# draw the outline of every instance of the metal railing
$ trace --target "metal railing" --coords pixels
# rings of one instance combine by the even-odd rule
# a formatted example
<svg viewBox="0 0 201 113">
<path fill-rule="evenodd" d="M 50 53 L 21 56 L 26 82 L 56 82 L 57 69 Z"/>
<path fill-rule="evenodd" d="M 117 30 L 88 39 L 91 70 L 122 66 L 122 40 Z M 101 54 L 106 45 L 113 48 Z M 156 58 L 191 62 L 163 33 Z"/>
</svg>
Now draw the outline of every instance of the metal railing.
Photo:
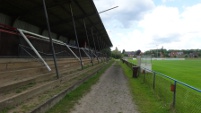
<svg viewBox="0 0 201 113">
<path fill-rule="evenodd" d="M 85 48 L 81 48 L 81 49 L 89 59 L 91 59 L 90 55 L 85 51 L 86 49 Z"/>
<path fill-rule="evenodd" d="M 33 51 L 32 48 L 26 46 L 21 44 L 19 44 L 19 47 L 23 49 L 27 54 L 35 59 L 37 58 L 35 56 L 34 58 L 34 54 L 33 56 L 29 51 Z M 37 50 L 39 54 L 40 53 L 42 55 L 48 56 L 52 56 L 53 54 L 50 54 Z M 66 50 L 62 50 L 62 51 L 55 53 L 55 55 L 58 55 L 63 53 L 67 53 L 67 51 Z"/>
<path fill-rule="evenodd" d="M 149 86 L 150 86 L 157 95 L 163 102 L 164 104 L 160 107 L 165 107 L 169 108 L 170 111 L 173 111 L 177 113 L 200 113 L 201 109 L 201 90 L 189 85 L 185 83 L 170 77 L 162 73 L 151 70 L 141 67 L 140 66 L 141 70 L 140 74 L 137 79 L 141 80 L 141 81 Z M 126 64 L 132 69 L 133 66 L 137 66 L 136 65 L 132 63 L 122 59 L 122 61 Z"/>
<path fill-rule="evenodd" d="M 45 61 L 35 48 L 25 35 L 23 32 L 23 30 L 19 29 L 17 29 L 22 36 L 28 44 L 39 58 L 50 72 L 51 70 L 50 66 L 45 62 Z"/>
<path fill-rule="evenodd" d="M 49 43 L 49 38 L 48 37 L 36 34 L 22 29 L 17 29 L 20 30 L 22 32 L 30 34 L 35 36 L 37 37 L 31 37 L 34 38 L 41 40 L 48 41 Z M 80 58 L 74 53 L 70 47 L 73 47 L 71 46 L 70 46 L 63 42 L 58 40 L 52 39 L 53 43 L 65 46 L 69 49 L 76 58 L 80 61 Z M 38 37 L 40 38 L 37 38 Z"/>
</svg>

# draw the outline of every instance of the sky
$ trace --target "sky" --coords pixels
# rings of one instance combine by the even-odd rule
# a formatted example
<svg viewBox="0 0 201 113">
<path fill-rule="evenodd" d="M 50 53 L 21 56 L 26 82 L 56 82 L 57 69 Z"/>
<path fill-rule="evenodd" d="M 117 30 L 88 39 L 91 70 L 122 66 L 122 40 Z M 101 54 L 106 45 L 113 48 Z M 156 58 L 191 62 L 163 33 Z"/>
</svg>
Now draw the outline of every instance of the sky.
<svg viewBox="0 0 201 113">
<path fill-rule="evenodd" d="M 168 49 L 201 49 L 201 0 L 94 0 L 95 5 L 99 12 L 106 10 L 113 7 L 117 6 L 119 7 L 103 13 L 100 13 L 100 16 L 107 31 L 113 46 L 111 49 L 113 50 L 117 47 L 121 52 L 124 48 L 127 51 L 134 51 L 139 50 L 143 51 L 160 48 Z"/>
</svg>

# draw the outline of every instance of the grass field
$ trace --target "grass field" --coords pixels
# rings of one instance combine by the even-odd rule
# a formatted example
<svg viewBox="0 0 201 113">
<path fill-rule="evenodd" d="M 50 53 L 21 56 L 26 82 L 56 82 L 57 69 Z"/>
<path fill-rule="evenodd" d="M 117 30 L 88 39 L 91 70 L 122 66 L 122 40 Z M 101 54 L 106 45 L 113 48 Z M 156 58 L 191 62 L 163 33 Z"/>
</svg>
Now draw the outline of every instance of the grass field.
<svg viewBox="0 0 201 113">
<path fill-rule="evenodd" d="M 162 73 L 178 80 L 188 84 L 199 89 L 201 89 L 201 59 L 188 59 L 184 60 L 153 60 L 152 63 L 152 70 Z M 135 59 L 134 61 L 130 59 L 131 62 L 136 63 Z"/>
<path fill-rule="evenodd" d="M 156 94 L 159 99 L 163 101 L 163 102 L 162 106 L 169 107 L 170 112 L 179 113 L 200 113 L 201 109 L 201 93 L 196 91 L 177 82 L 175 95 L 173 97 L 173 93 L 170 89 L 171 84 L 174 84 L 174 81 L 167 78 L 162 75 L 158 74 L 156 74 L 155 78 L 153 81 L 154 75 L 155 74 L 149 73 L 148 73 L 143 74 L 142 72 L 138 78 L 138 80 L 150 87 L 155 94 Z M 153 60 L 152 63 L 153 70 L 164 74 L 178 80 L 198 88 L 199 90 L 201 87 L 201 81 L 200 77 L 201 69 L 198 67 L 201 66 L 201 60 L 199 59 L 188 59 L 183 61 L 179 60 L 175 61 L 169 60 Z M 131 60 L 128 62 L 134 62 L 136 65 L 136 61 Z M 155 83 L 155 85 L 152 84 Z"/>
</svg>

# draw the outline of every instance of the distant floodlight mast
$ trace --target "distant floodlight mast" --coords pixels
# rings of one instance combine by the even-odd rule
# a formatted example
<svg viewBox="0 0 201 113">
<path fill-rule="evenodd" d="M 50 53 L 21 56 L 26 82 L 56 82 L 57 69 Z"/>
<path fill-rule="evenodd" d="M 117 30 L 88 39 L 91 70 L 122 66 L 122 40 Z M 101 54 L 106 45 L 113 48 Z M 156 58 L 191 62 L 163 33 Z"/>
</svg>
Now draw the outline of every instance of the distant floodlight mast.
<svg viewBox="0 0 201 113">
<path fill-rule="evenodd" d="M 116 6 L 114 7 L 109 9 L 99 12 L 99 14 L 109 11 L 118 7 L 120 6 Z"/>
</svg>

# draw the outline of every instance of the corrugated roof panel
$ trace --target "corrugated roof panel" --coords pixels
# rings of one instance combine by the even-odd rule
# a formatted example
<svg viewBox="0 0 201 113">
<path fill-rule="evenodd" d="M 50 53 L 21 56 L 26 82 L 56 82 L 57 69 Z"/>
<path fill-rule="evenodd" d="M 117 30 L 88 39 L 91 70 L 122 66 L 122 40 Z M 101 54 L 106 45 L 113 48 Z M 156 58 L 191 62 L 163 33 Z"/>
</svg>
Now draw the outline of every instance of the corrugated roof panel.
<svg viewBox="0 0 201 113">
<path fill-rule="evenodd" d="M 46 28 L 46 23 L 42 1 L 43 0 L 1 0 L 0 3 L 0 13 L 3 13 L 7 15 L 11 18 L 13 22 L 17 20 L 23 21 L 38 27 L 43 30 L 47 29 Z M 94 28 L 94 32 L 99 32 L 99 35 L 101 35 L 109 48 L 112 44 L 107 33 L 99 15 L 95 6 L 93 2 L 93 0 L 73 0 L 72 3 L 73 10 L 76 27 L 79 40 L 80 39 L 86 38 L 86 34 L 84 37 L 85 31 L 82 19 L 85 19 L 86 25 L 89 32 L 89 36 L 90 40 L 92 39 L 90 31 L 92 27 Z M 54 32 L 60 35 L 71 38 L 71 39 L 75 39 L 74 29 L 73 26 L 71 14 L 69 7 L 70 0 L 46 0 L 46 4 L 49 17 L 50 21 L 50 25 L 52 32 Z"/>
</svg>

